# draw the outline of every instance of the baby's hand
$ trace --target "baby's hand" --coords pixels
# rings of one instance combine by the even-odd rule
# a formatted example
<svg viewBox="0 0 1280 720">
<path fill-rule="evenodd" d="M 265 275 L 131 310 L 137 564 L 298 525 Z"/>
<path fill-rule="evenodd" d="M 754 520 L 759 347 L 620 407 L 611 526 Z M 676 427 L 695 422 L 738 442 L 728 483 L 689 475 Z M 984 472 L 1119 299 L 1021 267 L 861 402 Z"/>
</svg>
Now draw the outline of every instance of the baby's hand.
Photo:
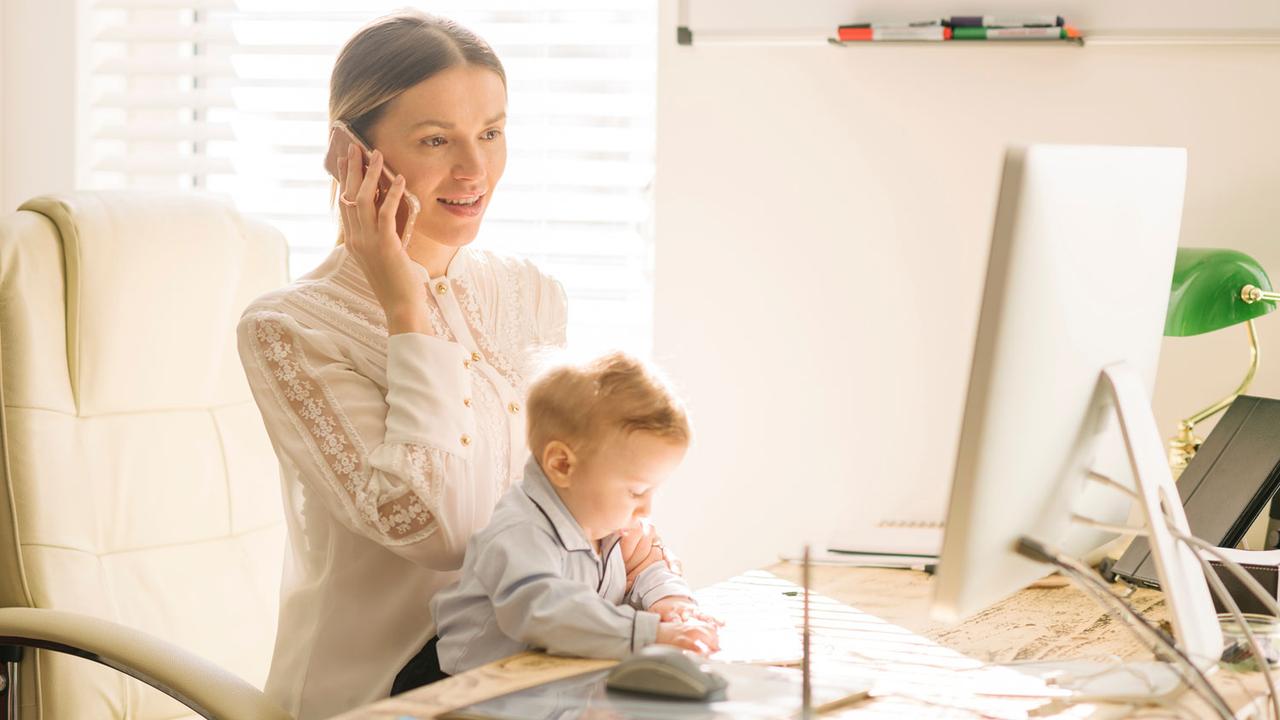
<svg viewBox="0 0 1280 720">
<path fill-rule="evenodd" d="M 662 621 L 683 621 L 694 619 L 718 628 L 724 624 L 721 620 L 702 611 L 694 599 L 684 596 L 672 595 L 661 598 L 650 605 L 646 610 L 659 614 Z"/>
<path fill-rule="evenodd" d="M 686 621 L 674 622 L 660 622 L 658 629 L 656 643 L 670 645 L 697 653 L 701 655 L 707 655 L 719 650 L 717 626 L 694 619 Z"/>
</svg>

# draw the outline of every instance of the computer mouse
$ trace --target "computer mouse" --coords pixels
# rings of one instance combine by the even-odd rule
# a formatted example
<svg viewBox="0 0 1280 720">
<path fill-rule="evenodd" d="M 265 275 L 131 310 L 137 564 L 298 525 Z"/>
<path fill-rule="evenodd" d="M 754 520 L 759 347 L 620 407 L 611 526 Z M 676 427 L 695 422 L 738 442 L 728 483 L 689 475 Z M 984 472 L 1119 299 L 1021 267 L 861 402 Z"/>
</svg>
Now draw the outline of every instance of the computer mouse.
<svg viewBox="0 0 1280 720">
<path fill-rule="evenodd" d="M 724 677 L 710 670 L 708 666 L 675 647 L 660 645 L 650 645 L 624 659 L 608 673 L 606 688 L 666 697 L 706 701 L 723 699 L 727 682 Z"/>
</svg>

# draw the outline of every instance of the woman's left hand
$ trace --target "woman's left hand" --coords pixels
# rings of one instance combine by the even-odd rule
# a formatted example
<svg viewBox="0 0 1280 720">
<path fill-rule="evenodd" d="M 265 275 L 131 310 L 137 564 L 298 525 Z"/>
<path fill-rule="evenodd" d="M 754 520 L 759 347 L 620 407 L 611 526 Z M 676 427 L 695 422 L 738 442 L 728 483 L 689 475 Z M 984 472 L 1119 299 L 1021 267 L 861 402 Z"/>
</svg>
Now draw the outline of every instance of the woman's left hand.
<svg viewBox="0 0 1280 720">
<path fill-rule="evenodd" d="M 639 574 L 656 562 L 665 562 L 670 570 L 678 574 L 682 574 L 682 566 L 676 558 L 666 550 L 652 523 L 646 518 L 623 532 L 621 539 L 621 549 L 626 570 L 627 590 L 630 590 Z"/>
</svg>

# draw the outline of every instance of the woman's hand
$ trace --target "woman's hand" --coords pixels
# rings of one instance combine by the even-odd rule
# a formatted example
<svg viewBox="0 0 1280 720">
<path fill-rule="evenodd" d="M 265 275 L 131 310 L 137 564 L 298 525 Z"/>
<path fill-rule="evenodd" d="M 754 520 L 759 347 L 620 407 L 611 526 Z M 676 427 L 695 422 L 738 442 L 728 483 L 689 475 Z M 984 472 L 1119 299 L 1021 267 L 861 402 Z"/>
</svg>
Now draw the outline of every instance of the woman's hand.
<svg viewBox="0 0 1280 720">
<path fill-rule="evenodd" d="M 652 523 L 645 519 L 622 532 L 621 550 L 626 570 L 626 590 L 629 592 L 639 574 L 656 562 L 666 562 L 670 570 L 678 574 L 682 574 L 682 568 L 679 563 L 664 547 L 661 539 Z"/>
<path fill-rule="evenodd" d="M 405 178 L 398 175 L 378 207 L 375 203 L 377 181 L 382 172 L 384 158 L 379 150 L 373 151 L 367 173 L 362 166 L 360 149 L 353 144 L 345 157 L 338 160 L 340 183 L 339 199 L 345 245 L 364 273 L 369 284 L 386 315 L 389 335 L 410 332 L 431 334 L 426 305 L 427 299 L 425 285 L 411 266 L 411 261 L 396 230 L 396 213 L 405 190 Z"/>
</svg>

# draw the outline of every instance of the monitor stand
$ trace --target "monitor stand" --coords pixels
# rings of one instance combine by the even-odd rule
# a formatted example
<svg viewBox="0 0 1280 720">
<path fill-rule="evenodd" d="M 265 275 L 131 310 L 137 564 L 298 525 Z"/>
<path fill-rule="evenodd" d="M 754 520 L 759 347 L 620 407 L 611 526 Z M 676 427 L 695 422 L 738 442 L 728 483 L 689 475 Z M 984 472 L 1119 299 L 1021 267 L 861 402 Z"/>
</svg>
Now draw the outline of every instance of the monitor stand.
<svg viewBox="0 0 1280 720">
<path fill-rule="evenodd" d="M 1190 546 L 1174 537 L 1169 527 L 1188 535 L 1190 531 L 1179 494 L 1172 476 L 1142 378 L 1128 363 L 1121 362 L 1103 368 L 1092 409 L 1099 414 L 1115 408 L 1133 474 L 1138 500 L 1164 596 L 1169 608 L 1176 639 L 1182 649 L 1203 672 L 1216 667 L 1223 648 L 1223 640 L 1213 601 L 1199 560 Z"/>
<path fill-rule="evenodd" d="M 1216 669 L 1223 647 L 1222 634 L 1207 583 L 1194 550 L 1170 533 L 1170 526 L 1187 535 L 1190 531 L 1141 377 L 1129 364 L 1121 362 L 1103 368 L 1087 417 L 1098 424 L 1114 410 L 1119 423 L 1135 483 L 1134 490 L 1157 567 L 1158 576 L 1170 613 L 1176 641 L 1182 652 L 1206 675 Z M 1076 701 L 1132 702 L 1136 699 L 1154 700 L 1181 692 L 1186 686 L 1180 682 L 1181 674 L 1167 662 L 1092 663 L 1076 659 L 1048 660 L 1031 663 L 1020 663 L 1008 666 L 1080 694 Z"/>
</svg>

